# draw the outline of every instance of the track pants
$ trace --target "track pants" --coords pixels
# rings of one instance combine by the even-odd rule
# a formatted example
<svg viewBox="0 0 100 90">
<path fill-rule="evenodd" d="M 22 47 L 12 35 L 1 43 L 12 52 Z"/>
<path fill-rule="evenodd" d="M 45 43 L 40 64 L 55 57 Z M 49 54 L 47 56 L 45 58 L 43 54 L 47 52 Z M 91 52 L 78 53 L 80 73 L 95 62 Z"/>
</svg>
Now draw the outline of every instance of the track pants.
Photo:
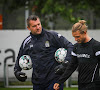
<svg viewBox="0 0 100 90">
<path fill-rule="evenodd" d="M 54 80 L 53 82 L 48 85 L 49 86 L 43 85 L 33 85 L 33 90 L 54 90 L 53 87 L 53 86 L 56 82 Z M 62 85 L 61 83 L 60 88 L 59 90 L 63 90 L 63 83 Z"/>
</svg>

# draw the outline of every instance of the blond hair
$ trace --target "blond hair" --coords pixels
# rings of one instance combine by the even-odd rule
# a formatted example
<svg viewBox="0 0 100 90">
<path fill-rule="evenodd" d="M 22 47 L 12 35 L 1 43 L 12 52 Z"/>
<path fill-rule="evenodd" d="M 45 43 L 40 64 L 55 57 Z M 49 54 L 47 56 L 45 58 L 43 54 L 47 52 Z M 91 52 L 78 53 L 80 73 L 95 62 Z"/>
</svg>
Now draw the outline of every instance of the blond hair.
<svg viewBox="0 0 100 90">
<path fill-rule="evenodd" d="M 72 32 L 75 32 L 79 30 L 81 34 L 84 33 L 85 30 L 87 33 L 87 28 L 86 21 L 84 20 L 79 20 L 79 22 L 75 23 L 72 27 Z"/>
</svg>

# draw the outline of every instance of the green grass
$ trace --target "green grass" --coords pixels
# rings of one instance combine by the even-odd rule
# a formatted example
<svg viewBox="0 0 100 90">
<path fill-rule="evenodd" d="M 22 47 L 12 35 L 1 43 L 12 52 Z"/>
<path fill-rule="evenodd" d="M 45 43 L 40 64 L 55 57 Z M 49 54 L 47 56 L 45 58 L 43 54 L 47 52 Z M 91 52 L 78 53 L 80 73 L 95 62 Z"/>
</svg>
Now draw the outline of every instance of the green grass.
<svg viewBox="0 0 100 90">
<path fill-rule="evenodd" d="M 0 90 L 31 90 L 31 88 L 0 88 Z M 76 88 L 64 88 L 64 90 L 79 90 Z"/>
<path fill-rule="evenodd" d="M 78 88 L 64 88 L 64 90 L 78 90 Z"/>
</svg>

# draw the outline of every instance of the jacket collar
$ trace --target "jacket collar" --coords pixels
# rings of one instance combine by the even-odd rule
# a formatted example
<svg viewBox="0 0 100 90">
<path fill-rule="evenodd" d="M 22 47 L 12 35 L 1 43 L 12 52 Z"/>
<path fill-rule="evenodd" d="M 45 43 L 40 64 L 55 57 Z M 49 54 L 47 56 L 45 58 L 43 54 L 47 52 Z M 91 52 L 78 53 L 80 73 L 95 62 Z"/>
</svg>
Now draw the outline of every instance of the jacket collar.
<svg viewBox="0 0 100 90">
<path fill-rule="evenodd" d="M 45 31 L 43 28 L 41 34 L 38 35 L 34 35 L 30 32 L 31 37 L 33 38 L 37 38 L 37 39 L 44 35 Z"/>
</svg>

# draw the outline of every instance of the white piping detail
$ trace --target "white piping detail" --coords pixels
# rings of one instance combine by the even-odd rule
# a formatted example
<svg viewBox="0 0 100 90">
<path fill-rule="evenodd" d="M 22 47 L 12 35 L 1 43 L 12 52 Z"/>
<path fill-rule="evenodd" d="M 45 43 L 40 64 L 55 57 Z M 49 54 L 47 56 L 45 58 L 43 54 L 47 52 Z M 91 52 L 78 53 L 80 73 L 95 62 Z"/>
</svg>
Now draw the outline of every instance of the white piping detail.
<svg viewBox="0 0 100 90">
<path fill-rule="evenodd" d="M 72 50 L 71 55 L 76 56 L 77 56 Z"/>
<path fill-rule="evenodd" d="M 26 42 L 28 42 L 31 38 L 31 36 L 29 37 L 24 41 L 23 48 L 24 49 Z"/>
<path fill-rule="evenodd" d="M 94 54 L 97 56 L 100 55 L 100 51 L 98 51 Z"/>
<path fill-rule="evenodd" d="M 93 76 L 91 82 L 93 82 L 94 77 L 98 64 L 97 62 L 97 64 L 94 71 Z"/>
</svg>

